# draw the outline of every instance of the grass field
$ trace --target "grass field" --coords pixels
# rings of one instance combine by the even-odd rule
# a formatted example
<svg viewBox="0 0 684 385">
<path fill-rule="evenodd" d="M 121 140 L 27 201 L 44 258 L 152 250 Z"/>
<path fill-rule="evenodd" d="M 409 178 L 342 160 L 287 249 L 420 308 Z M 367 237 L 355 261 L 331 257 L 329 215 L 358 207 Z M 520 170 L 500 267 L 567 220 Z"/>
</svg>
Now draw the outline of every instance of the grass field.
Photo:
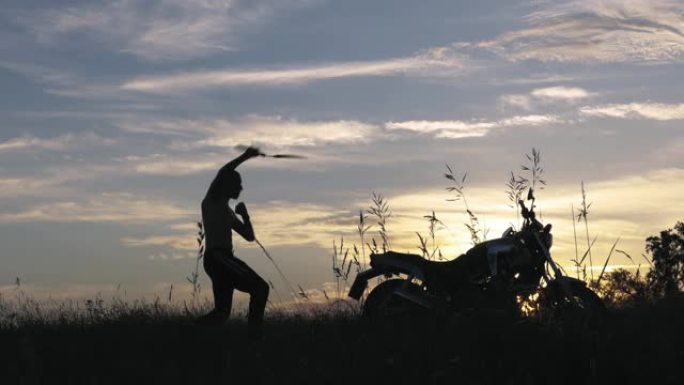
<svg viewBox="0 0 684 385">
<path fill-rule="evenodd" d="M 653 303 L 613 310 L 605 327 L 597 331 L 575 329 L 541 321 L 534 318 L 512 319 L 494 312 L 476 311 L 459 314 L 440 324 L 430 321 L 375 325 L 365 322 L 349 311 L 332 310 L 324 305 L 314 311 L 271 312 L 267 319 L 265 340 L 254 343 L 246 340 L 246 324 L 238 317 L 222 327 L 197 327 L 192 322 L 192 316 L 180 308 L 151 304 L 114 311 L 107 305 L 99 305 L 103 313 L 87 312 L 78 317 L 69 314 L 36 317 L 36 313 L 17 322 L 4 323 L 0 331 L 1 357 L 0 384 L 70 383 L 87 384 L 149 383 L 155 384 L 225 383 L 236 384 L 348 384 L 352 383 L 477 384 L 635 384 L 639 383 L 684 384 L 684 298 L 678 297 Z"/>
</svg>

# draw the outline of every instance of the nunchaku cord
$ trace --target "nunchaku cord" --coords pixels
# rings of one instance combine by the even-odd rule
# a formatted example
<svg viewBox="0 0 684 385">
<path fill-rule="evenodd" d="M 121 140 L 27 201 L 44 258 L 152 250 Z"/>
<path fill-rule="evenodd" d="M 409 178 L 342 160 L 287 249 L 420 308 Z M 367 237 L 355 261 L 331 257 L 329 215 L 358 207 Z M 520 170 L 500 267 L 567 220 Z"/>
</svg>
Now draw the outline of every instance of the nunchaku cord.
<svg viewBox="0 0 684 385">
<path fill-rule="evenodd" d="M 266 256 L 272 263 L 275 268 L 279 274 L 284 283 L 287 285 L 292 294 L 297 295 L 296 291 L 290 282 L 286 277 L 276 262 L 265 248 L 261 242 L 256 238 L 255 237 L 255 241 L 259 246 L 262 250 Z"/>
<path fill-rule="evenodd" d="M 266 256 L 272 263 L 275 268 L 283 281 L 287 286 L 292 294 L 296 297 L 298 292 L 294 288 L 290 281 L 286 277 L 274 259 L 259 240 L 255 238 L 255 241 L 259 246 L 262 250 Z M 264 157 L 276 158 L 281 159 L 306 159 L 306 157 L 304 156 L 292 154 L 267 154 L 259 151 L 259 156 Z M 243 151 L 249 148 L 249 146 L 239 145 L 234 147 L 237 149 Z"/>
</svg>

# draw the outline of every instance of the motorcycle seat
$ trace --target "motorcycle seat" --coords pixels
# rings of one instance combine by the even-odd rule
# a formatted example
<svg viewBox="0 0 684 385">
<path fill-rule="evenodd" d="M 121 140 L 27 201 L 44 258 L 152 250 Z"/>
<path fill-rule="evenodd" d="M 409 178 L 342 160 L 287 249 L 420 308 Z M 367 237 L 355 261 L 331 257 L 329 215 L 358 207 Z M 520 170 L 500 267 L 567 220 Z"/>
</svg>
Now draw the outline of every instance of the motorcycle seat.
<svg viewBox="0 0 684 385">
<path fill-rule="evenodd" d="M 442 274 L 448 274 L 463 268 L 463 262 L 460 257 L 453 260 L 445 261 L 435 261 L 426 259 L 419 255 L 407 253 L 401 253 L 390 251 L 380 254 L 371 254 L 371 266 L 382 265 L 404 265 L 417 267 L 428 275 L 431 275 L 435 273 Z"/>
</svg>

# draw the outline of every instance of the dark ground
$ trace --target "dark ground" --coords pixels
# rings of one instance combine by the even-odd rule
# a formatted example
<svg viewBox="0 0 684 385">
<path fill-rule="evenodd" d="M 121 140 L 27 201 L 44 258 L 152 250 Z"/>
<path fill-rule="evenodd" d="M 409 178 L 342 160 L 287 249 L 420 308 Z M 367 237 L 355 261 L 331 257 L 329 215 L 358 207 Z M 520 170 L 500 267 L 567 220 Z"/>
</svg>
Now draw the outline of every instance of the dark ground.
<svg viewBox="0 0 684 385">
<path fill-rule="evenodd" d="M 514 320 L 495 314 L 480 312 L 459 315 L 440 327 L 430 322 L 396 325 L 370 325 L 349 316 L 281 317 L 268 319 L 266 339 L 258 343 L 247 342 L 245 324 L 236 320 L 223 327 L 195 327 L 188 317 L 149 318 L 144 315 L 90 324 L 24 325 L 0 330 L 0 384 L 119 384 L 123 383 L 174 384 L 222 383 L 227 384 L 348 384 L 354 383 L 471 384 L 684 384 L 684 299 L 679 298 L 648 305 L 613 311 L 605 327 L 595 332 L 564 327 L 532 319 Z"/>
</svg>

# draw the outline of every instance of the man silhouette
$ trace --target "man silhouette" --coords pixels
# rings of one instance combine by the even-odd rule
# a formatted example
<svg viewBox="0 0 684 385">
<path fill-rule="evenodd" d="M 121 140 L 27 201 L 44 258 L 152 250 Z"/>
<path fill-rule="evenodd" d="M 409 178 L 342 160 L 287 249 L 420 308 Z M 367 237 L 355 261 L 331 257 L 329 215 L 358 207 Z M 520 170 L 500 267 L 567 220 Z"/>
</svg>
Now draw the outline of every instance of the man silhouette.
<svg viewBox="0 0 684 385">
<path fill-rule="evenodd" d="M 247 159 L 262 155 L 258 148 L 249 147 L 239 156 L 222 167 L 212 182 L 202 202 L 202 215 L 205 237 L 204 268 L 211 280 L 215 306 L 211 312 L 197 319 L 198 324 L 222 324 L 230 317 L 234 289 L 250 294 L 248 321 L 248 335 L 250 339 L 261 339 L 264 312 L 269 292 L 269 285 L 256 272 L 233 254 L 232 233 L 233 229 L 250 243 L 256 239 L 245 203 L 239 202 L 235 207 L 235 213 L 229 206 L 230 199 L 237 199 L 242 189 L 240 174 L 235 169 Z"/>
</svg>

